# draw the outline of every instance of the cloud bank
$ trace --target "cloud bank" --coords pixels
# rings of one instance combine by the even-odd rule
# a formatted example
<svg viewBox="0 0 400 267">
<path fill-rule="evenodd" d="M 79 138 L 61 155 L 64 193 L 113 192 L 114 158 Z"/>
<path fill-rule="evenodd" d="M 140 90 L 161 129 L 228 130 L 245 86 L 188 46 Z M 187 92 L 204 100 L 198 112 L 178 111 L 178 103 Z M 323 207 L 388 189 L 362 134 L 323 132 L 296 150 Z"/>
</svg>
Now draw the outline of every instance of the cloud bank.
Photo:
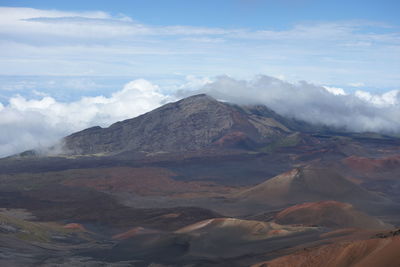
<svg viewBox="0 0 400 267">
<path fill-rule="evenodd" d="M 99 125 L 105 127 L 117 121 L 134 117 L 149 111 L 165 103 L 177 100 L 185 96 L 201 93 L 206 93 L 218 99 L 240 104 L 264 104 L 283 115 L 314 123 L 343 128 L 352 131 L 374 131 L 395 134 L 400 134 L 400 90 L 395 90 L 380 94 L 373 94 L 360 90 L 353 93 L 347 93 L 343 89 L 319 86 L 306 82 L 292 83 L 265 75 L 261 75 L 251 80 L 239 80 L 226 76 L 221 76 L 212 79 L 189 76 L 186 82 L 176 85 L 173 92 L 168 93 L 158 86 L 146 80 L 140 79 L 129 82 L 120 91 L 116 91 L 110 96 L 82 97 L 79 101 L 65 102 L 60 102 L 49 96 L 42 96 L 38 99 L 28 99 L 19 95 L 10 98 L 8 105 L 0 104 L 0 156 L 5 156 L 40 146 L 44 147 L 52 144 L 64 136 L 91 126 Z"/>
<path fill-rule="evenodd" d="M 400 133 L 400 90 L 394 90 L 380 94 L 373 94 L 369 92 L 358 90 L 353 94 L 347 93 L 342 89 L 316 85 L 303 81 L 296 83 L 292 83 L 268 76 L 261 75 L 250 81 L 238 80 L 225 76 L 218 77 L 214 82 L 206 85 L 198 91 L 209 94 L 219 99 L 223 99 L 231 102 L 245 104 L 264 104 L 280 114 L 286 116 L 306 121 L 311 123 L 343 128 L 350 131 L 363 132 L 371 131 L 392 134 L 396 134 Z"/>
<path fill-rule="evenodd" d="M 66 103 L 57 101 L 53 98 L 49 96 L 43 96 L 39 100 L 31 99 L 27 99 L 19 95 L 13 97 L 9 99 L 9 105 L 4 105 L 0 104 L 0 156 L 5 156 L 24 151 L 29 149 L 49 146 L 55 143 L 61 138 L 71 133 L 84 129 L 88 127 L 97 125 L 106 127 L 117 121 L 138 116 L 159 106 L 174 99 L 173 97 L 161 94 L 158 87 L 145 80 L 140 79 L 127 83 L 121 90 L 114 93 L 109 97 L 100 96 L 92 97 L 83 97 L 78 101 Z"/>
</svg>

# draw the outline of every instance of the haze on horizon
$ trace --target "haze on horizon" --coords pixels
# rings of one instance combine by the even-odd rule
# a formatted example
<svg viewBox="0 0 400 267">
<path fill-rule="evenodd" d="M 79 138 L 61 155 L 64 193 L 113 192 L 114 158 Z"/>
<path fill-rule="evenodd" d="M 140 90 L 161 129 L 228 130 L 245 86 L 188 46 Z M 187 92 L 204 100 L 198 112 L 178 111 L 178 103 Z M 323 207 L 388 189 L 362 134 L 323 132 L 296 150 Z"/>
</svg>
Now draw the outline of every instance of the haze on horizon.
<svg viewBox="0 0 400 267">
<path fill-rule="evenodd" d="M 65 135 L 94 125 L 107 126 L 116 121 L 134 117 L 166 103 L 196 93 L 207 93 L 219 99 L 242 104 L 264 104 L 281 114 L 315 123 L 345 128 L 352 131 L 375 131 L 393 134 L 400 134 L 400 20 L 398 16 L 400 5 L 397 1 L 321 1 L 305 0 L 265 1 L 259 0 L 217 1 L 152 1 L 115 1 L 111 4 L 107 1 L 0 1 L 0 157 L 39 146 L 47 146 Z"/>
</svg>

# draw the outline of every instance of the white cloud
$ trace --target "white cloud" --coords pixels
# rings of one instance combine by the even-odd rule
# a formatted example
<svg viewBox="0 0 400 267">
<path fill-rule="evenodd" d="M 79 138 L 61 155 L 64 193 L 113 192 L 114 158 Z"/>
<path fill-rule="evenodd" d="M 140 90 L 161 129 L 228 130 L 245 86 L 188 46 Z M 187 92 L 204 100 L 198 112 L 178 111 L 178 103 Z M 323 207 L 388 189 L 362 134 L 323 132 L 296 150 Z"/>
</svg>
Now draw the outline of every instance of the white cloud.
<svg viewBox="0 0 400 267">
<path fill-rule="evenodd" d="M 248 81 L 244 80 L 238 80 L 225 76 L 218 77 L 214 82 L 208 84 L 196 92 L 206 93 L 220 99 L 236 103 L 249 104 L 264 104 L 280 114 L 313 123 L 343 128 L 343 127 L 351 131 L 372 131 L 388 133 L 400 133 L 400 96 L 399 89 L 378 95 L 373 95 L 369 93 L 358 91 L 354 94 L 347 94 L 339 88 L 325 87 L 319 86 L 305 82 L 292 83 L 268 76 L 261 75 L 256 78 Z M 186 95 L 185 91 L 180 94 Z"/>
<path fill-rule="evenodd" d="M 323 88 L 327 90 L 329 92 L 335 95 L 346 95 L 346 91 L 345 93 L 344 89 L 335 87 L 323 86 Z"/>
<path fill-rule="evenodd" d="M 225 42 L 225 39 L 221 38 L 217 38 L 203 37 L 185 37 L 187 38 L 182 38 L 182 40 L 191 42 L 200 43 L 221 43 Z"/>
<path fill-rule="evenodd" d="M 141 35 L 219 35 L 224 34 L 229 31 L 217 28 L 196 27 L 186 26 L 152 26 L 141 24 L 126 16 L 122 15 L 114 17 L 107 13 L 99 11 L 93 12 L 69 12 L 53 10 L 44 10 L 29 8 L 0 7 L 0 26 L 1 24 L 0 32 L 4 34 L 18 35 L 23 34 L 32 37 L 50 37 L 57 38 L 61 37 L 76 38 L 90 40 L 94 38 L 99 39 L 103 39 Z"/>
<path fill-rule="evenodd" d="M 22 90 L 35 88 L 37 87 L 37 83 L 30 81 L 26 81 L 20 80 L 12 84 L 8 84 L 4 85 L 4 84 L 1 85 L 1 89 L 7 91 L 17 91 Z"/>
<path fill-rule="evenodd" d="M 121 90 L 114 93 L 109 97 L 100 96 L 94 97 L 83 97 L 78 101 L 67 103 L 59 102 L 50 96 L 45 96 L 38 100 L 27 99 L 19 95 L 11 98 L 8 105 L 4 106 L 0 103 L 0 127 L 2 130 L 0 133 L 0 156 L 4 156 L 40 146 L 47 146 L 53 144 L 60 138 L 71 133 L 94 125 L 107 126 L 117 121 L 134 117 L 151 110 L 175 98 L 163 95 L 159 91 L 159 87 L 145 80 L 140 79 L 127 83 Z"/>
<path fill-rule="evenodd" d="M 350 83 L 347 85 L 354 87 L 361 87 L 365 86 L 365 84 L 361 82 L 353 82 L 355 83 Z"/>
<path fill-rule="evenodd" d="M 355 92 L 355 96 L 369 103 L 371 103 L 377 106 L 379 106 L 383 107 L 400 105 L 400 90 L 394 90 L 380 94 L 372 94 L 369 92 L 358 90 Z"/>
<path fill-rule="evenodd" d="M 204 86 L 213 82 L 213 80 L 208 77 L 200 77 L 193 75 L 188 75 L 185 77 L 185 81 L 183 84 L 179 85 L 176 89 L 181 90 L 195 90 L 200 88 Z"/>
</svg>

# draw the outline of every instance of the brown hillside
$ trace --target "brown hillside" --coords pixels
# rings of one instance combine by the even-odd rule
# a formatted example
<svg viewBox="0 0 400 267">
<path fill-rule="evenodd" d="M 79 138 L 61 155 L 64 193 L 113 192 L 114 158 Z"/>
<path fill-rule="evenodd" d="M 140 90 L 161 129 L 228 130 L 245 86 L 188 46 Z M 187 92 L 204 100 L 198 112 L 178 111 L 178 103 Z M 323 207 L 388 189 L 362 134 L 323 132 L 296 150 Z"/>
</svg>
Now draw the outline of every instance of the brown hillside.
<svg viewBox="0 0 400 267">
<path fill-rule="evenodd" d="M 281 257 L 274 260 L 253 265 L 253 267 L 309 267 L 317 267 L 321 266 L 330 267 L 384 267 L 396 267 L 400 266 L 400 258 L 399 253 L 400 241 L 400 237 L 392 237 L 390 238 L 380 239 L 376 238 L 374 239 L 351 242 L 347 242 L 327 245 L 309 250 L 303 250 L 291 255 Z"/>
<path fill-rule="evenodd" d="M 387 229 L 392 227 L 386 224 L 380 220 L 357 210 L 350 204 L 334 201 L 322 201 L 320 202 L 310 202 L 296 205 L 288 208 L 278 213 L 275 217 L 275 221 L 280 224 L 292 224 L 315 225 L 337 228 L 352 228 L 375 229 Z"/>
</svg>

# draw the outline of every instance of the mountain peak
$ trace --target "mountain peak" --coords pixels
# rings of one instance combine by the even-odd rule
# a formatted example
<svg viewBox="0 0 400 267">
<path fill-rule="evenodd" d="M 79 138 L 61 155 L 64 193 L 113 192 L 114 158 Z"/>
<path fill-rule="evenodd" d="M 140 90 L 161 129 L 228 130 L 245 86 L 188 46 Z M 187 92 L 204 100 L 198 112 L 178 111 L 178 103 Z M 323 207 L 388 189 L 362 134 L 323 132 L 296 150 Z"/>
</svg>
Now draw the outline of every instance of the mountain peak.
<svg viewBox="0 0 400 267">
<path fill-rule="evenodd" d="M 164 107 L 167 109 L 172 107 L 170 106 L 173 106 L 185 112 L 196 112 L 199 110 L 207 109 L 211 106 L 217 105 L 222 108 L 226 106 L 222 106 L 220 105 L 225 105 L 214 98 L 206 94 L 196 94 L 198 95 L 193 95 L 182 99 L 175 102 L 169 103 L 159 108 L 159 109 L 163 109 Z"/>
<path fill-rule="evenodd" d="M 203 99 L 206 100 L 217 101 L 216 99 L 206 94 L 202 93 L 200 94 L 192 95 L 188 97 L 181 99 L 184 101 L 199 100 Z"/>
<path fill-rule="evenodd" d="M 196 94 L 198 95 L 193 95 L 182 99 L 175 102 L 169 103 L 163 106 L 156 110 L 168 109 L 172 107 L 175 107 L 180 109 L 186 112 L 194 111 L 198 110 L 205 109 L 210 105 L 219 105 L 224 104 L 218 101 L 214 98 L 206 94 Z"/>
</svg>

